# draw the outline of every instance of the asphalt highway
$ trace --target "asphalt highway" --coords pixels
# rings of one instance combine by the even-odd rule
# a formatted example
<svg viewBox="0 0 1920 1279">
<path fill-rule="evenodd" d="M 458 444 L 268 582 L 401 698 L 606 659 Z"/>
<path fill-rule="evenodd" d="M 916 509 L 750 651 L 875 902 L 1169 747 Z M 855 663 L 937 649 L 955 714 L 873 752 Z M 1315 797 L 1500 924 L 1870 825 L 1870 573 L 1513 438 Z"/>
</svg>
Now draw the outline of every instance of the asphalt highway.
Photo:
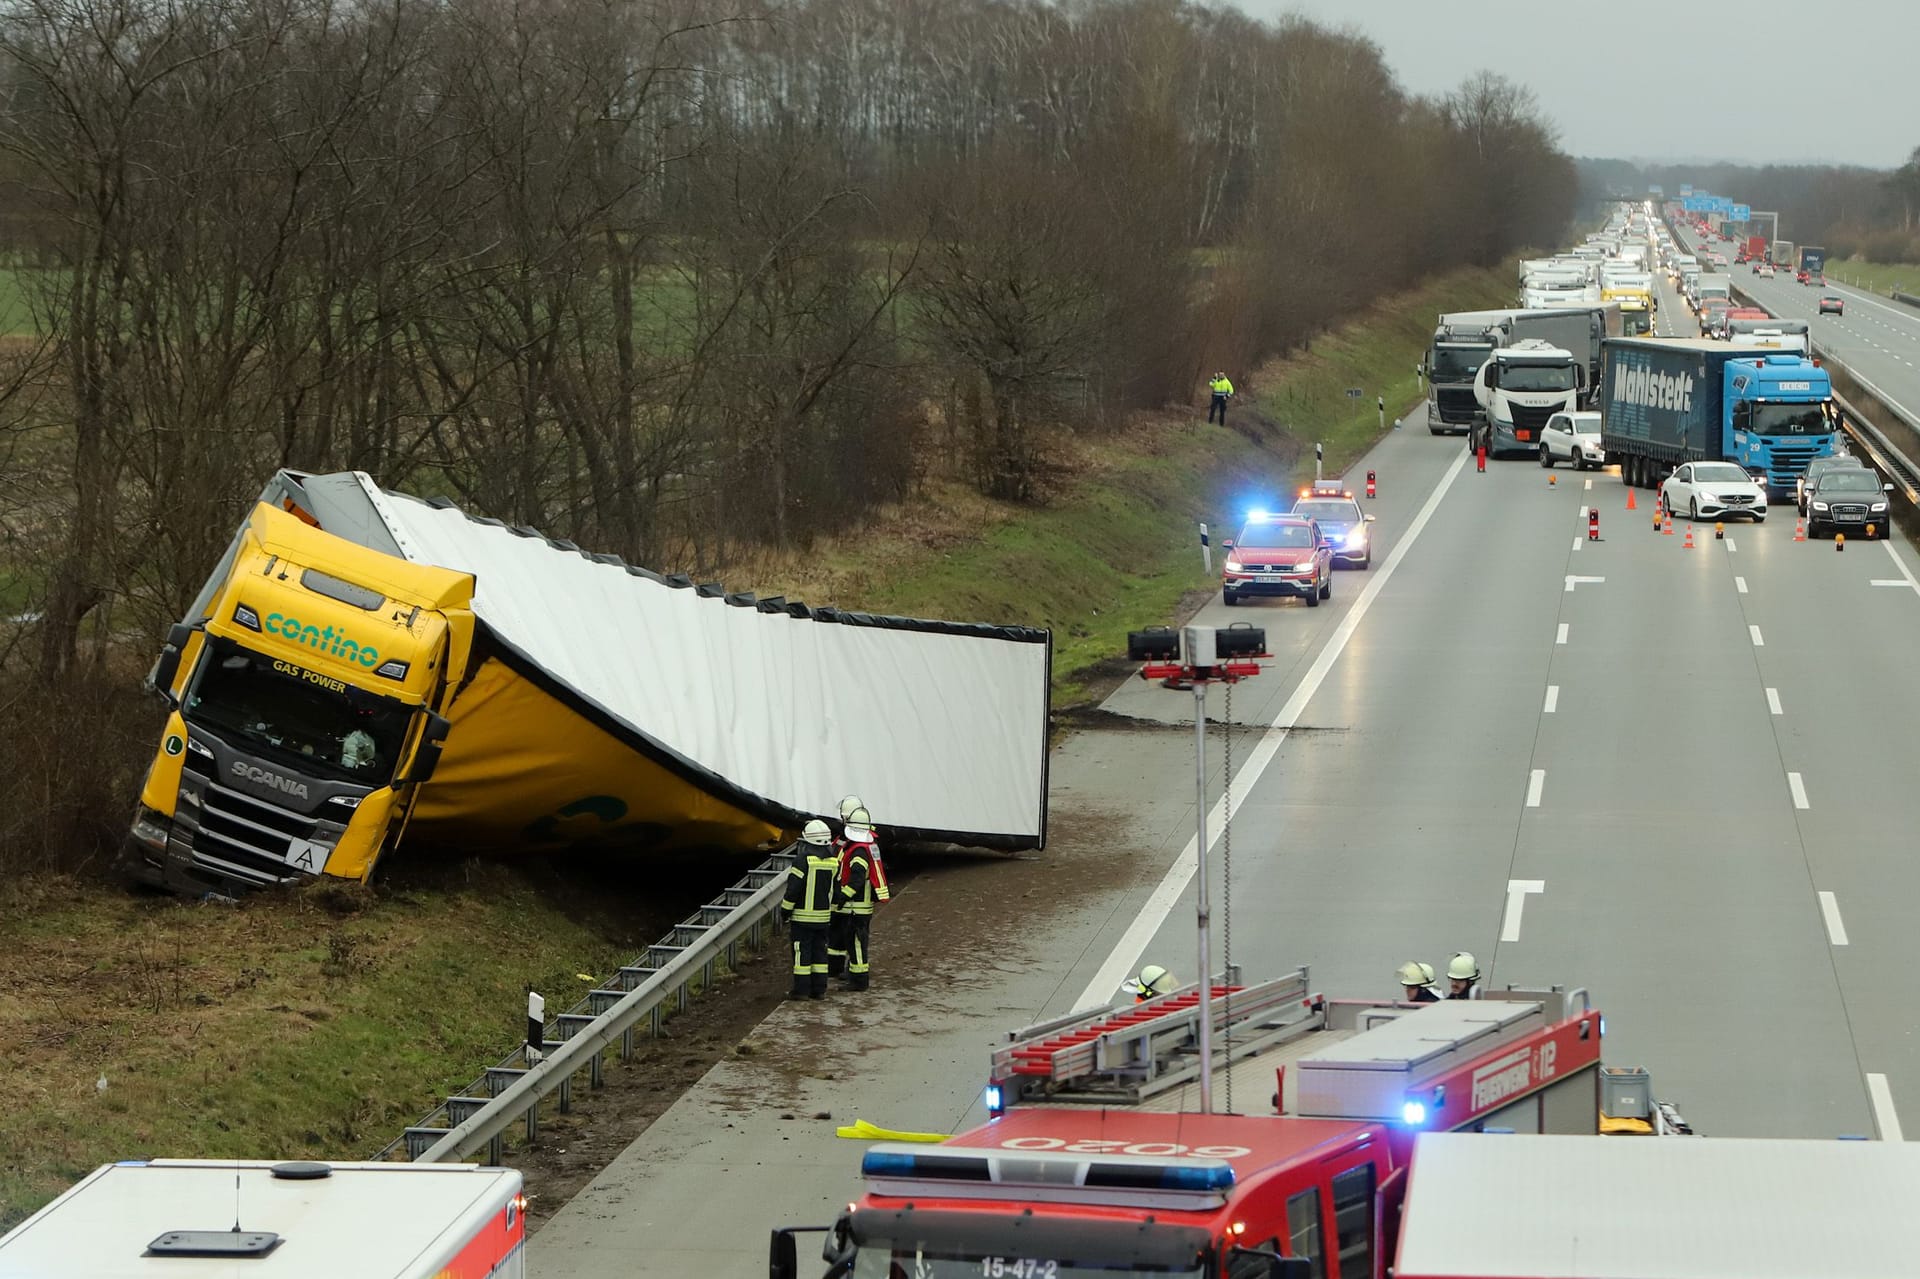
<svg viewBox="0 0 1920 1279">
<path fill-rule="evenodd" d="M 1374 568 L 1339 571 L 1330 603 L 1210 604 L 1195 621 L 1264 624 L 1273 661 L 1232 695 L 1235 814 L 1228 843 L 1212 823 L 1216 940 L 1251 979 L 1304 964 L 1329 995 L 1392 994 L 1398 964 L 1473 951 L 1489 984 L 1585 986 L 1608 1015 L 1607 1061 L 1650 1069 L 1656 1093 L 1710 1135 L 1899 1138 L 1901 1116 L 1920 1124 L 1920 1042 L 1910 1011 L 1910 914 L 1920 883 L 1909 832 L 1920 823 L 1920 751 L 1907 727 L 1920 719 L 1911 655 L 1920 606 L 1913 551 L 1904 543 L 1797 541 L 1790 507 L 1764 523 L 1658 533 L 1617 477 L 1507 460 L 1478 473 L 1456 437 L 1431 437 L 1418 411 L 1352 472 L 1379 472 Z M 762 1256 L 767 1226 L 825 1221 L 858 1191 L 858 1144 L 832 1138 L 832 1126 L 858 1116 L 892 1126 L 953 1133 L 978 1121 L 987 1050 L 1012 1027 L 1115 997 L 1120 979 L 1146 961 L 1195 975 L 1192 849 L 1196 800 L 1190 732 L 1193 696 L 1134 680 L 1108 700 L 1112 728 L 1079 731 L 1054 753 L 1055 813 L 1108 813 L 1153 873 L 1109 880 L 1093 864 L 1069 868 L 1086 890 L 1042 929 L 1020 929 L 1018 902 L 979 948 L 956 944 L 939 982 L 889 983 L 884 970 L 868 1003 L 786 1006 L 756 1033 L 757 1057 L 722 1063 L 545 1227 L 529 1251 L 533 1276 L 743 1272 Z M 1210 741 L 1208 807 L 1222 811 L 1223 733 Z M 778 1042 L 800 1054 L 785 1075 L 763 1060 Z M 1688 317 L 1666 291 L 1661 330 Z M 1588 506 L 1599 509 L 1601 541 L 1586 540 Z M 1266 1097 L 1233 1098 L 1237 1109 L 1264 1112 Z"/>
<path fill-rule="evenodd" d="M 1887 400 L 1904 411 L 1910 420 L 1920 422 L 1920 310 L 1836 282 L 1830 277 L 1826 287 L 1799 284 L 1785 271 L 1768 280 L 1753 274 L 1750 265 L 1725 268 L 1736 286 L 1751 295 L 1776 316 L 1809 321 L 1814 342 L 1824 351 L 1831 353 Z M 1818 300 L 1823 293 L 1837 294 L 1845 299 L 1844 315 L 1818 315 Z M 1713 247 L 1731 257 L 1733 245 L 1716 242 Z M 1703 250 L 1696 244 L 1690 251 L 1698 254 Z"/>
</svg>

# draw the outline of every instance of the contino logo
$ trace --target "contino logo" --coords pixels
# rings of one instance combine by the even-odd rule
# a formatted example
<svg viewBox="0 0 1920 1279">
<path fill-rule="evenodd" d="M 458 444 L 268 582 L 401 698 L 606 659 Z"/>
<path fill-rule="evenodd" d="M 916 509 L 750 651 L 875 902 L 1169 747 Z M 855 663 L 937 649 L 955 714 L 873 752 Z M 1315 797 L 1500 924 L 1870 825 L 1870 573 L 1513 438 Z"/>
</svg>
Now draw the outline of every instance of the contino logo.
<svg viewBox="0 0 1920 1279">
<path fill-rule="evenodd" d="M 298 619 L 279 613 L 271 613 L 266 620 L 265 629 L 270 633 L 274 633 L 332 656 L 371 669 L 379 663 L 379 652 L 374 647 L 363 645 L 330 626 L 323 628 L 301 623 Z"/>
</svg>

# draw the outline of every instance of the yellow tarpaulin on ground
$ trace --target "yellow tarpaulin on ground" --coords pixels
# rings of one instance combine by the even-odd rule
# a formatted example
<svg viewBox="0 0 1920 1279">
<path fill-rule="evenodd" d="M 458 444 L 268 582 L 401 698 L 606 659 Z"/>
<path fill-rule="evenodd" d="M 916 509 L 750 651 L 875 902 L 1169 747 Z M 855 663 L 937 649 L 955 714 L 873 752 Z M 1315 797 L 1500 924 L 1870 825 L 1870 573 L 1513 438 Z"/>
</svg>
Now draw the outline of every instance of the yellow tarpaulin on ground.
<svg viewBox="0 0 1920 1279">
<path fill-rule="evenodd" d="M 880 1128 L 862 1119 L 851 1125 L 837 1127 L 836 1132 L 837 1137 L 857 1140 L 932 1143 L 940 1143 L 950 1139 L 951 1134 L 907 1132 Z"/>
</svg>

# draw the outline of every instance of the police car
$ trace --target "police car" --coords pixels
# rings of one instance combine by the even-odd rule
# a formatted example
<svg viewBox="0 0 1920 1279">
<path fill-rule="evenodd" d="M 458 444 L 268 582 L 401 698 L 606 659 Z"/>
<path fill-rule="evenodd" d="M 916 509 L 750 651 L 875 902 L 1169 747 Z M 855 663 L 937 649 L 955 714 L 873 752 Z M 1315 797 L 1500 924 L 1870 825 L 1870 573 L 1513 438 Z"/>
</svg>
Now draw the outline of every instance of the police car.
<svg viewBox="0 0 1920 1279">
<path fill-rule="evenodd" d="M 1296 516 L 1314 521 L 1331 545 L 1334 565 L 1367 569 L 1371 564 L 1371 531 L 1368 526 L 1376 517 L 1362 512 L 1352 493 L 1336 482 L 1319 481 L 1301 490 L 1292 512 Z"/>
</svg>

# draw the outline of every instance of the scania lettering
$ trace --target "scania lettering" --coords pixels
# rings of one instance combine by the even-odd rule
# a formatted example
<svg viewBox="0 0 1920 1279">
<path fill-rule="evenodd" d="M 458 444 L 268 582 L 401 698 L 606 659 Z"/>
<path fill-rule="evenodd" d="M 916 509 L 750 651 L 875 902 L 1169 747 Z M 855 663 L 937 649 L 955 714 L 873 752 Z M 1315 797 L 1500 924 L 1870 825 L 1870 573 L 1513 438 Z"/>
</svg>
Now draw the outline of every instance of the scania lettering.
<svg viewBox="0 0 1920 1279">
<path fill-rule="evenodd" d="M 520 1279 L 525 1275 L 526 1199 L 519 1171 L 455 1164 L 281 1162 L 135 1158 L 99 1167 L 0 1239 L 0 1276 L 40 1279 L 195 1279 L 243 1275 L 264 1279 Z"/>
<path fill-rule="evenodd" d="M 1602 442 L 1608 461 L 1620 465 L 1625 483 L 1651 489 L 1682 462 L 1731 461 L 1764 482 L 1770 494 L 1791 493 L 1810 461 L 1837 451 L 1839 426 L 1828 373 L 1798 352 L 1757 350 L 1706 339 L 1639 338 L 1608 341 L 1602 391 Z"/>
</svg>

